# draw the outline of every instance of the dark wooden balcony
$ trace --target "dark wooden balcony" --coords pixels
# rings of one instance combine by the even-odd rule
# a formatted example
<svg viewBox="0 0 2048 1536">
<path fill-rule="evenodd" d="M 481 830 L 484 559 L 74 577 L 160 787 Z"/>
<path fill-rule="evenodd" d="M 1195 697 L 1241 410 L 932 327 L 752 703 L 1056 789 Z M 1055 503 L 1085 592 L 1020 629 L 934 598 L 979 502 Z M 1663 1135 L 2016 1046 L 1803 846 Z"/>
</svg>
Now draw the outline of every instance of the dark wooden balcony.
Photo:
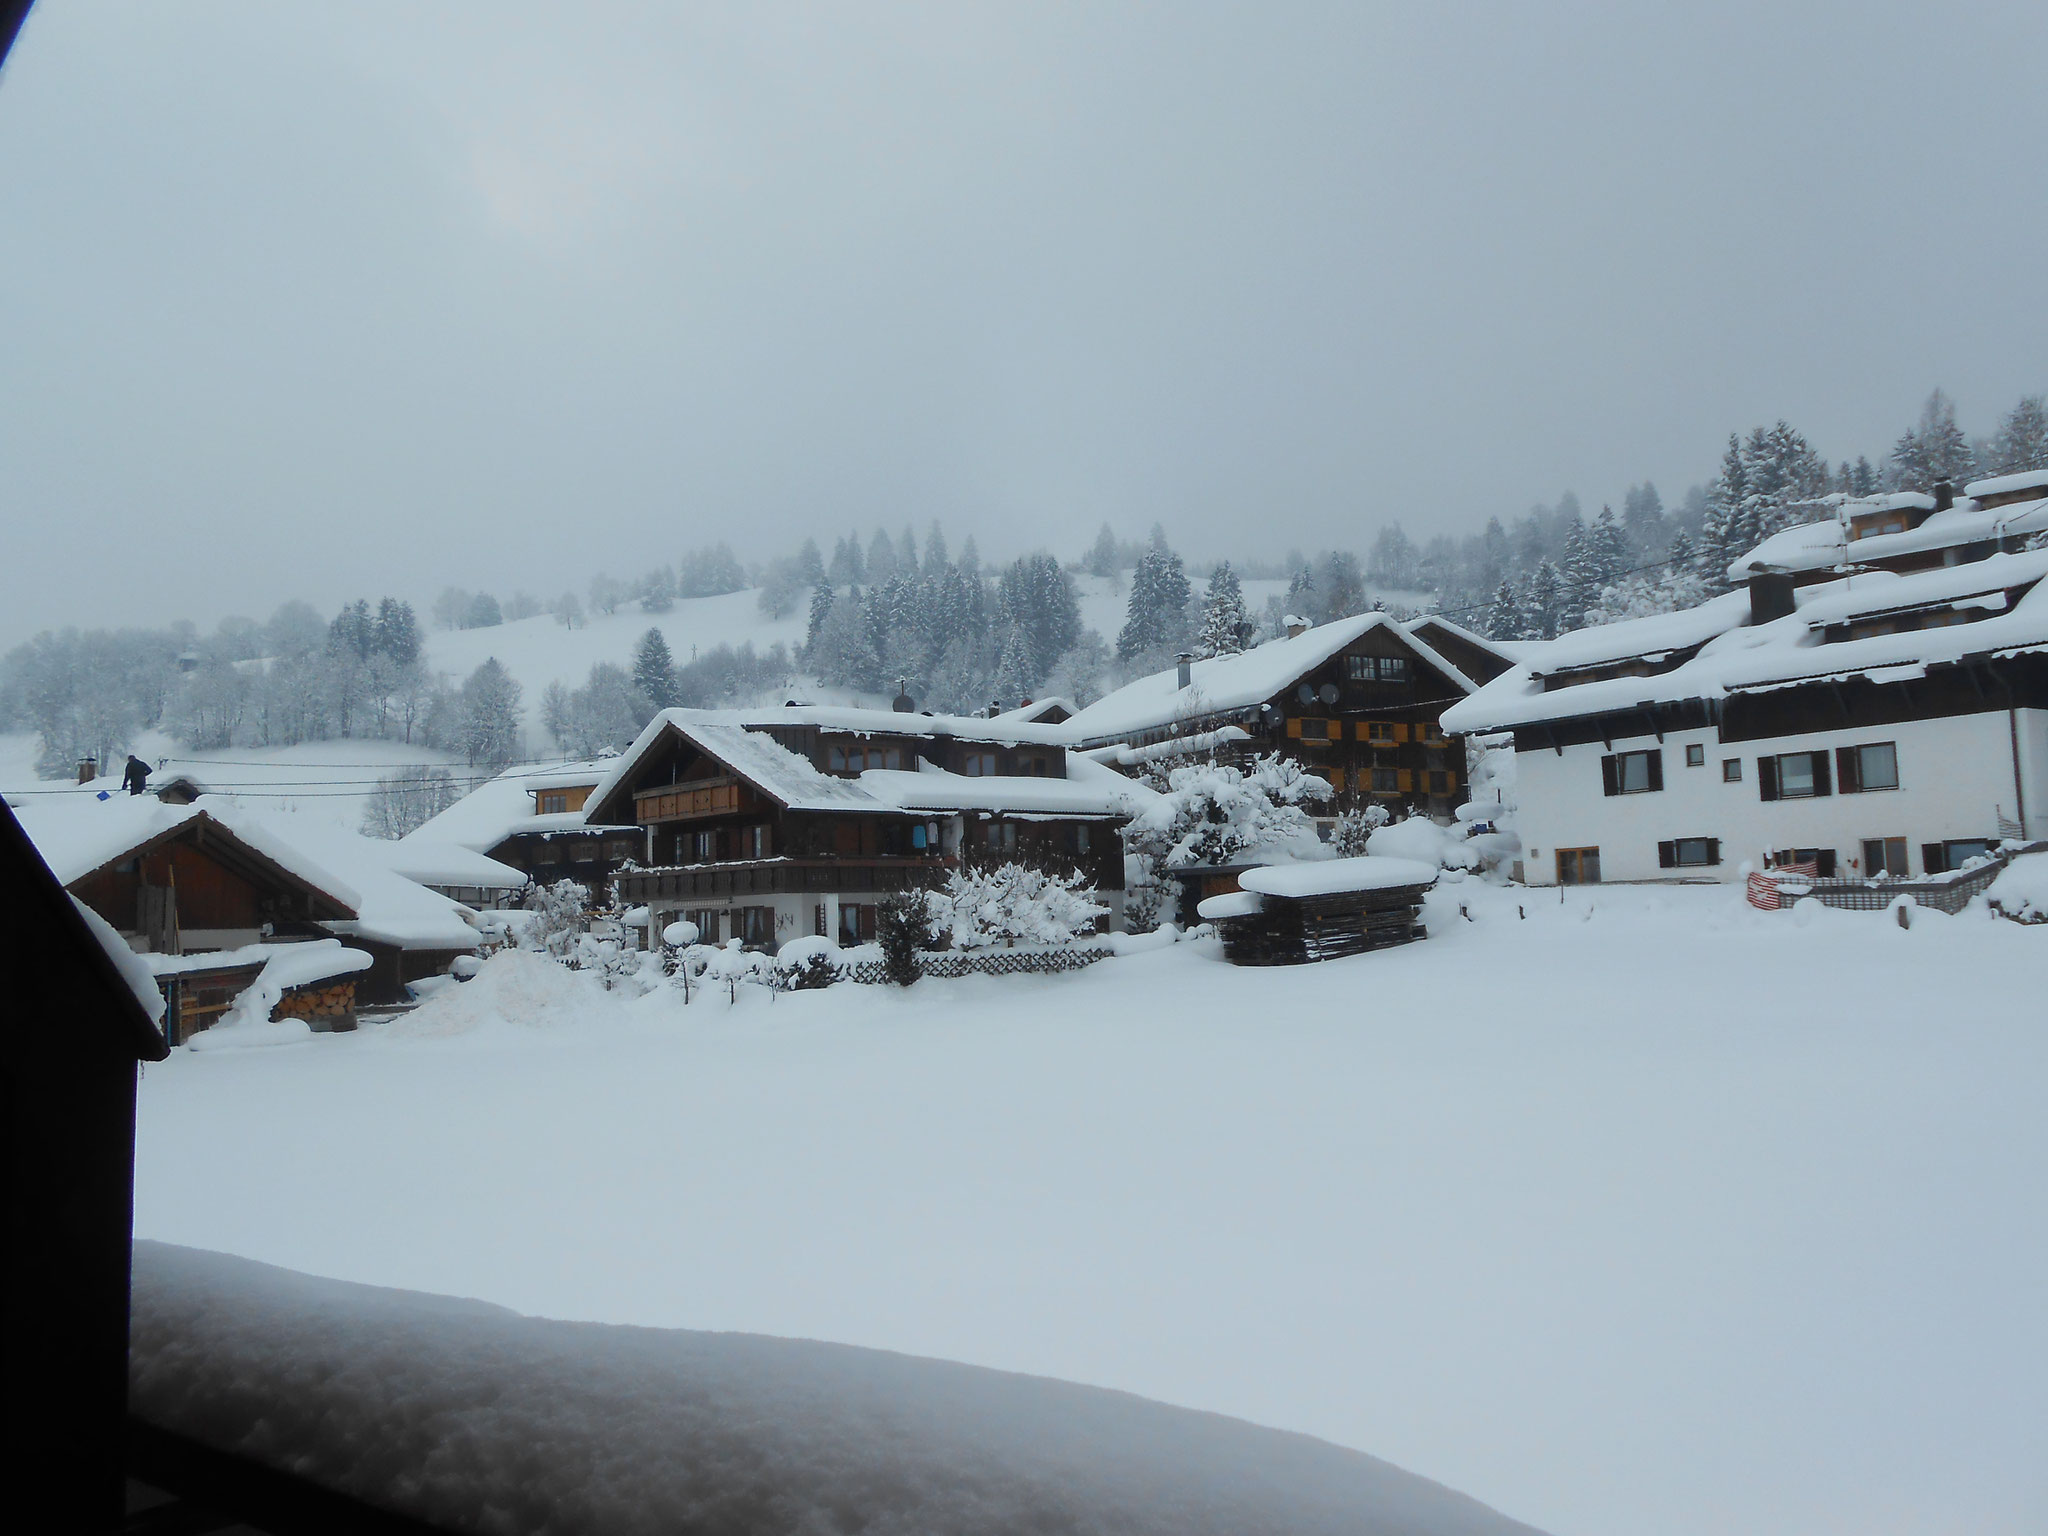
<svg viewBox="0 0 2048 1536">
<path fill-rule="evenodd" d="M 652 868 L 620 873 L 616 879 L 622 899 L 632 904 L 681 899 L 726 900 L 738 897 L 806 893 L 878 893 L 900 890 L 942 877 L 956 862 L 943 856 L 914 856 L 774 858 Z"/>
<path fill-rule="evenodd" d="M 754 803 L 754 798 L 737 779 L 730 776 L 684 784 L 656 786 L 636 792 L 634 798 L 636 822 L 643 824 L 688 820 L 735 813 Z"/>
</svg>

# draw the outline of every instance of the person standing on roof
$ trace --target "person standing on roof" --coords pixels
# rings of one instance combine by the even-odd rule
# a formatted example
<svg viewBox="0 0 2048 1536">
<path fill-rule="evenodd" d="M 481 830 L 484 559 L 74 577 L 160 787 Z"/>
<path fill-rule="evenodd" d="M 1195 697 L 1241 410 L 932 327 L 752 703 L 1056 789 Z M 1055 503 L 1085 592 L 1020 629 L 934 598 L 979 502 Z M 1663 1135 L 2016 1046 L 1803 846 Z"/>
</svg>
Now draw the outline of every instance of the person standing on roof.
<svg viewBox="0 0 2048 1536">
<path fill-rule="evenodd" d="M 123 778 L 123 787 L 132 796 L 141 795 L 146 791 L 147 781 L 152 771 L 150 765 L 131 754 L 128 757 Z"/>
</svg>

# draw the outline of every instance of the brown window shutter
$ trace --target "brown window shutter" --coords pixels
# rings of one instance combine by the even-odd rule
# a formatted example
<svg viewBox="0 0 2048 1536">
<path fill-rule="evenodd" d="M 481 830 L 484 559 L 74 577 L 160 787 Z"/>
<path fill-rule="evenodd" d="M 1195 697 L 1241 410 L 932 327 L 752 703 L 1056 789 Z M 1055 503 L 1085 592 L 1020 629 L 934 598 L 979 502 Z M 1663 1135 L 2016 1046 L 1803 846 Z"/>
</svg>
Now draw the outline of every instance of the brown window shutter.
<svg viewBox="0 0 2048 1536">
<path fill-rule="evenodd" d="M 1291 738 L 1300 739 L 1302 735 L 1302 721 L 1297 717 L 1290 717 L 1287 722 L 1286 733 Z"/>
<path fill-rule="evenodd" d="M 1832 791 L 1828 754 L 1824 751 L 1812 753 L 1814 788 L 1815 797 L 1828 796 Z"/>
<path fill-rule="evenodd" d="M 1394 738 L 1397 743 L 1408 743 L 1411 738 L 1411 726 L 1405 722 L 1397 722 L 1394 727 Z"/>
<path fill-rule="evenodd" d="M 1604 794 L 1611 797 L 1620 793 L 1617 757 L 1610 753 L 1601 759 L 1601 766 Z"/>
<path fill-rule="evenodd" d="M 1941 843 L 1928 843 L 1922 845 L 1923 873 L 1930 875 L 1945 873 L 1945 851 Z"/>
<path fill-rule="evenodd" d="M 1858 756 L 1855 747 L 1839 747 L 1835 751 L 1837 779 L 1842 793 L 1855 793 L 1861 790 Z"/>
<path fill-rule="evenodd" d="M 1659 868 L 1675 868 L 1677 863 L 1676 854 L 1676 846 L 1674 841 L 1659 841 L 1658 846 Z"/>
<path fill-rule="evenodd" d="M 1647 752 L 1649 790 L 1658 791 L 1663 788 L 1662 761 L 1661 748 Z"/>
<path fill-rule="evenodd" d="M 1398 769 L 1398 790 L 1403 793 L 1412 792 L 1414 781 L 1414 775 L 1412 770 L 1406 768 Z"/>
<path fill-rule="evenodd" d="M 1775 757 L 1764 756 L 1757 759 L 1760 799 L 1764 801 L 1774 801 L 1779 798 L 1778 775 L 1778 765 Z"/>
<path fill-rule="evenodd" d="M 1708 864 L 1717 865 L 1721 864 L 1720 843 L 1719 839 L 1708 839 Z"/>
</svg>

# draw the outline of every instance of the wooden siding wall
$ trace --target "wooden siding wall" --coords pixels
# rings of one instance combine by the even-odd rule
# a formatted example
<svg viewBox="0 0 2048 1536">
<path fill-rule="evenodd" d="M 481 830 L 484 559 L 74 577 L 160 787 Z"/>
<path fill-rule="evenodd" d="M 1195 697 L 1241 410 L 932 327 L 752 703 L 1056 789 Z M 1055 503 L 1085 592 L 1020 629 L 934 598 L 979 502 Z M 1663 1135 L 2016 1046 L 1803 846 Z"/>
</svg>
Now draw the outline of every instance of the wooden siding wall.
<svg viewBox="0 0 2048 1536">
<path fill-rule="evenodd" d="M 202 850 L 180 840 L 134 861 L 135 869 L 109 869 L 76 884 L 76 897 L 118 930 L 131 933 L 137 929 L 141 886 L 162 888 L 175 884 L 179 925 L 186 929 L 254 929 L 270 918 L 303 915 L 296 891 L 264 890 L 239 874 L 224 867 Z"/>
</svg>

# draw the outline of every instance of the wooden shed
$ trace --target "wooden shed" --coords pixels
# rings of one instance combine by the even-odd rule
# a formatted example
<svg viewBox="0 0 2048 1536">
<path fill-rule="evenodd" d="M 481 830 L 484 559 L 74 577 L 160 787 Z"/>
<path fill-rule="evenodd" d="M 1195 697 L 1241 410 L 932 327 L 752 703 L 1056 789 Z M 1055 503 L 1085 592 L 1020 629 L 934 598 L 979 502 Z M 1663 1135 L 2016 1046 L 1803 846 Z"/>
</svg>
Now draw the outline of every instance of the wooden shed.
<svg viewBox="0 0 2048 1536">
<path fill-rule="evenodd" d="M 1431 866 L 1412 860 L 1368 856 L 1248 869 L 1238 876 L 1239 890 L 1204 898 L 1197 914 L 1217 927 L 1228 960 L 1238 965 L 1284 965 L 1331 959 L 1426 938 L 1421 903 L 1439 873 Z"/>
</svg>

